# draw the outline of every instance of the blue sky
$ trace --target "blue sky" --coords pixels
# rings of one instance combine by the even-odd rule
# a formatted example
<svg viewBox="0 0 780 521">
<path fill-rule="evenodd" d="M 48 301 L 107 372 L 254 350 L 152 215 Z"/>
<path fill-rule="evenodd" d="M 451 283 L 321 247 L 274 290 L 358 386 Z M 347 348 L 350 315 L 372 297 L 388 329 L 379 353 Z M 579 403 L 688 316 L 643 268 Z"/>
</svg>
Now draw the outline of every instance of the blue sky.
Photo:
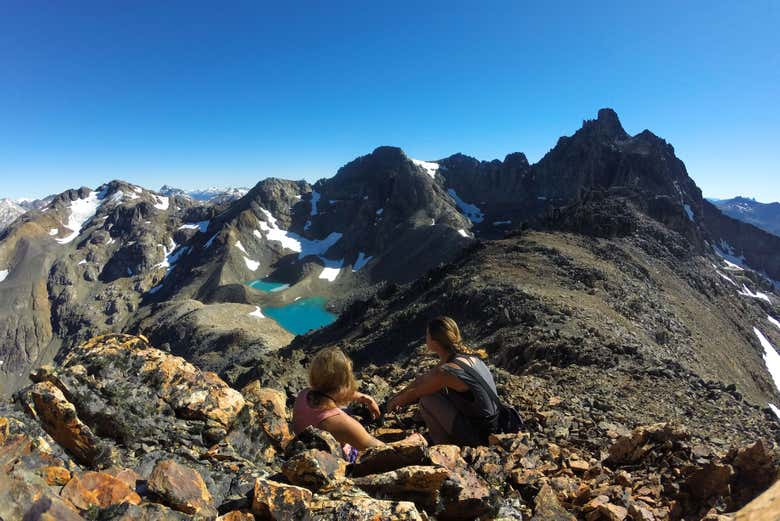
<svg viewBox="0 0 780 521">
<path fill-rule="evenodd" d="M 412 158 L 437 159 L 459 151 L 483 159 L 503 158 L 508 152 L 524 151 L 533 163 L 602 107 L 614 107 L 629 134 L 648 128 L 671 142 L 705 195 L 720 197 L 741 194 L 766 202 L 780 199 L 780 4 L 772 1 L 716 2 L 601 2 L 466 2 L 304 2 L 282 7 L 283 2 L 41 2 L 26 0 L 0 3 L 0 197 L 36 196 L 119 178 L 155 189 L 165 183 L 190 188 L 217 185 L 251 185 L 268 176 L 313 180 L 333 175 L 339 166 L 384 144 L 401 146 Z"/>
</svg>

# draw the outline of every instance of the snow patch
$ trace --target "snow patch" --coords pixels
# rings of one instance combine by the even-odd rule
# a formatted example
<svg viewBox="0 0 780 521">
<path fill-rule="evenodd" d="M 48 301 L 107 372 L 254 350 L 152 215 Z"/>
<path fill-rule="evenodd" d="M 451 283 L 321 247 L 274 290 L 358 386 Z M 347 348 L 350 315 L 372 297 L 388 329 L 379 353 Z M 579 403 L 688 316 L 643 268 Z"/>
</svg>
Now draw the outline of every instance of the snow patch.
<svg viewBox="0 0 780 521">
<path fill-rule="evenodd" d="M 780 418 L 780 409 L 773 404 L 772 403 L 768 403 L 768 405 L 773 412 L 777 417 L 779 420 Z"/>
<path fill-rule="evenodd" d="M 766 317 L 768 318 L 769 322 L 776 326 L 779 330 L 780 328 L 780 321 L 770 316 Z"/>
<path fill-rule="evenodd" d="M 235 245 L 237 249 L 238 249 L 246 255 L 249 255 L 240 241 L 236 241 Z"/>
<path fill-rule="evenodd" d="M 141 194 L 143 191 L 142 187 L 134 186 L 133 185 L 132 190 L 139 194 Z"/>
<path fill-rule="evenodd" d="M 683 207 L 688 217 L 691 222 L 695 222 L 694 218 L 694 214 L 689 204 L 683 204 Z"/>
<path fill-rule="evenodd" d="M 384 211 L 384 208 L 381 208 L 375 211 L 376 215 L 382 215 Z"/>
<path fill-rule="evenodd" d="M 721 239 L 719 245 L 714 246 L 714 250 L 719 256 L 723 258 L 728 267 L 725 269 L 734 270 L 743 270 L 745 264 L 745 260 L 744 256 L 736 256 L 734 249 L 727 241 Z"/>
<path fill-rule="evenodd" d="M 463 214 L 473 223 L 481 223 L 484 219 L 484 214 L 477 206 L 465 202 L 459 197 L 454 189 L 451 188 L 446 191 L 455 200 L 456 204 Z"/>
<path fill-rule="evenodd" d="M 311 198 L 310 203 L 311 207 L 310 214 L 311 217 L 318 215 L 318 210 L 317 206 L 321 196 L 317 191 L 311 191 Z"/>
<path fill-rule="evenodd" d="M 429 162 L 413 159 L 411 159 L 412 163 L 421 168 L 433 179 L 435 179 L 436 174 L 440 167 L 440 165 L 434 162 Z"/>
<path fill-rule="evenodd" d="M 78 265 L 82 265 L 87 263 L 86 259 L 81 260 L 78 264 Z"/>
<path fill-rule="evenodd" d="M 265 234 L 265 238 L 271 241 L 280 242 L 283 248 L 299 253 L 299 260 L 309 255 L 323 255 L 327 250 L 341 239 L 343 235 L 337 232 L 332 232 L 325 238 L 320 240 L 316 239 L 308 239 L 289 231 L 279 228 L 276 220 L 270 212 L 265 209 L 261 208 L 267 219 L 267 222 L 261 221 L 259 223 L 260 228 Z"/>
<path fill-rule="evenodd" d="M 716 269 L 716 273 L 721 277 L 729 282 L 733 285 L 736 286 L 738 286 L 738 284 L 732 279 L 726 275 L 717 270 Z"/>
<path fill-rule="evenodd" d="M 256 306 L 255 310 L 252 312 L 248 313 L 248 316 L 256 317 L 257 318 L 265 318 L 259 306 Z"/>
<path fill-rule="evenodd" d="M 359 252 L 358 258 L 354 263 L 352 269 L 353 272 L 357 272 L 366 265 L 369 261 L 373 259 L 373 256 L 366 256 L 363 252 Z"/>
<path fill-rule="evenodd" d="M 247 267 L 250 271 L 256 271 L 259 267 L 260 263 L 251 259 L 248 257 L 243 257 Z"/>
<path fill-rule="evenodd" d="M 764 350 L 764 361 L 767 367 L 767 369 L 774 382 L 777 389 L 780 390 L 780 356 L 765 336 L 755 327 L 753 327 L 754 332 L 758 338 L 760 343 Z"/>
<path fill-rule="evenodd" d="M 459 229 L 458 232 L 461 236 L 468 238 L 470 238 L 470 235 L 467 233 L 465 229 Z"/>
<path fill-rule="evenodd" d="M 59 232 L 58 228 L 51 228 L 49 231 L 49 235 L 52 236 L 57 235 Z"/>
<path fill-rule="evenodd" d="M 494 227 L 495 226 L 508 225 L 512 223 L 512 221 L 510 220 L 505 220 L 503 221 L 495 221 L 492 223 Z"/>
<path fill-rule="evenodd" d="M 754 298 L 761 299 L 765 301 L 770 304 L 772 303 L 769 296 L 761 292 L 756 292 L 754 293 L 743 283 L 742 290 L 738 291 L 738 294 L 749 297 Z"/>
<path fill-rule="evenodd" d="M 162 244 L 158 244 L 158 246 L 163 248 L 164 252 L 164 257 L 163 261 L 155 265 L 154 268 L 166 268 L 166 276 L 170 272 L 181 257 L 189 251 L 190 247 L 180 247 L 170 238 L 170 248 L 169 248 Z"/>
<path fill-rule="evenodd" d="M 4 281 L 7 277 L 9 273 L 9 270 L 0 270 L 0 282 Z"/>
<path fill-rule="evenodd" d="M 78 237 L 82 228 L 96 213 L 101 203 L 101 201 L 105 196 L 105 190 L 99 192 L 93 191 L 85 198 L 72 201 L 70 205 L 70 215 L 65 227 L 71 230 L 71 234 L 63 238 L 55 239 L 59 244 L 65 244 L 69 243 Z"/>
<path fill-rule="evenodd" d="M 206 232 L 210 223 L 210 220 L 206 220 L 193 223 L 185 223 L 177 229 L 198 229 L 202 233 Z"/>
<path fill-rule="evenodd" d="M 164 196 L 160 196 L 158 195 L 154 197 L 157 199 L 157 203 L 153 206 L 156 208 L 160 210 L 165 211 L 169 208 L 169 198 Z"/>
</svg>

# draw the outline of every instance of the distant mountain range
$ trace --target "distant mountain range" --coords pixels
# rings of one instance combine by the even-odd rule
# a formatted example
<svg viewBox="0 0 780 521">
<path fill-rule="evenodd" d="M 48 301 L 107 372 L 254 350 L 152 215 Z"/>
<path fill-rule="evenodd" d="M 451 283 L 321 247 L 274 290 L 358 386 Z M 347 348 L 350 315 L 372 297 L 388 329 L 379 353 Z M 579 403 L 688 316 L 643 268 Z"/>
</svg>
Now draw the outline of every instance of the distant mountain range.
<svg viewBox="0 0 780 521">
<path fill-rule="evenodd" d="M 758 227 L 775 235 L 780 236 L 780 203 L 776 202 L 770 203 L 762 203 L 753 199 L 739 196 L 731 199 L 708 199 L 725 214 Z"/>
</svg>

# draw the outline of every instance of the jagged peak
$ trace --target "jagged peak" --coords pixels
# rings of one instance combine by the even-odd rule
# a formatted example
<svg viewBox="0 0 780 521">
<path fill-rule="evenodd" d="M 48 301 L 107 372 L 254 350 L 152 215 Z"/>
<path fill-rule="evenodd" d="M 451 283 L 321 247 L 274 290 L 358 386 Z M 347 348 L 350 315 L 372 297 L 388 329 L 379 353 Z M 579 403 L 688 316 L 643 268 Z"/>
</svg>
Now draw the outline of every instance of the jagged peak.
<svg viewBox="0 0 780 521">
<path fill-rule="evenodd" d="M 593 120 L 586 120 L 583 124 L 583 129 L 594 129 L 612 139 L 619 140 L 624 140 L 629 137 L 622 125 L 616 112 L 611 108 L 601 108 L 597 114 L 597 119 Z"/>
</svg>

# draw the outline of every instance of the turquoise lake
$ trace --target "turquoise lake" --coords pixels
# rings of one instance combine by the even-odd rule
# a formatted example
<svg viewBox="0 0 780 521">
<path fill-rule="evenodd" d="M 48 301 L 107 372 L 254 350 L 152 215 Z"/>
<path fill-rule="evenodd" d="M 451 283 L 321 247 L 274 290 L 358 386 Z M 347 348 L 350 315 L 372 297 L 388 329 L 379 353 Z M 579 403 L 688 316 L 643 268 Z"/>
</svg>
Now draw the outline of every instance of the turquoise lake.
<svg viewBox="0 0 780 521">
<path fill-rule="evenodd" d="M 325 308 L 326 299 L 322 297 L 308 297 L 296 301 L 287 305 L 278 307 L 268 307 L 262 308 L 262 313 L 276 321 L 281 326 L 292 334 L 304 334 L 310 331 L 330 324 L 335 321 L 337 317 L 335 314 L 328 312 Z"/>
<path fill-rule="evenodd" d="M 289 287 L 289 285 L 285 283 L 275 282 L 262 279 L 258 279 L 247 283 L 250 287 L 252 287 L 261 291 L 270 292 L 280 291 L 285 289 Z"/>
</svg>

